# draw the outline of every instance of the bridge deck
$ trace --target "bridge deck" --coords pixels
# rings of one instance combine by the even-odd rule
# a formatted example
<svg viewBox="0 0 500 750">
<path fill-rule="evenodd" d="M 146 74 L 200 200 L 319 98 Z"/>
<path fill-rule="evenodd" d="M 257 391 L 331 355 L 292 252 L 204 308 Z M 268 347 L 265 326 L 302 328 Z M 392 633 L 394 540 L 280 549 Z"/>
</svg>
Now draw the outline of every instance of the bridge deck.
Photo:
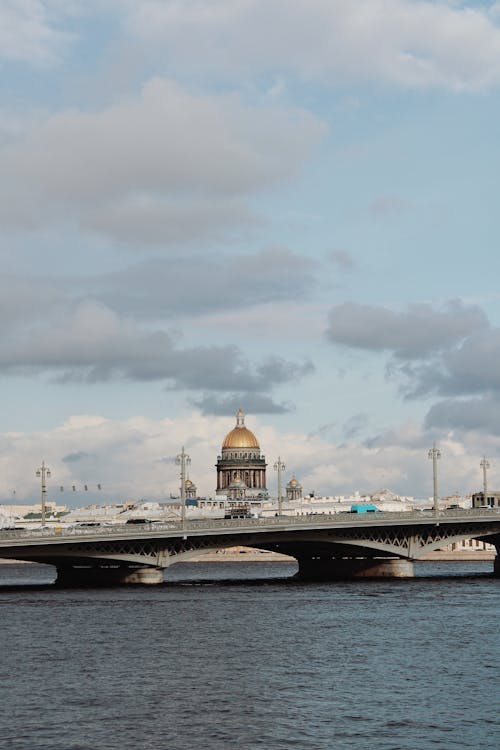
<svg viewBox="0 0 500 750">
<path fill-rule="evenodd" d="M 123 539 L 147 539 L 172 538 L 214 535 L 220 536 L 249 533 L 255 534 L 282 531 L 303 531 L 370 528 L 421 527 L 451 525 L 457 528 L 478 523 L 486 528 L 495 522 L 500 524 L 500 509 L 472 509 L 468 510 L 393 512 L 382 512 L 358 514 L 345 512 L 325 515 L 288 516 L 264 518 L 192 520 L 184 522 L 162 522 L 139 525 L 118 524 L 107 526 L 61 528 L 50 526 L 36 530 L 23 529 L 9 530 L 0 530 L 0 548 L 39 546 L 81 541 L 109 541 Z"/>
</svg>

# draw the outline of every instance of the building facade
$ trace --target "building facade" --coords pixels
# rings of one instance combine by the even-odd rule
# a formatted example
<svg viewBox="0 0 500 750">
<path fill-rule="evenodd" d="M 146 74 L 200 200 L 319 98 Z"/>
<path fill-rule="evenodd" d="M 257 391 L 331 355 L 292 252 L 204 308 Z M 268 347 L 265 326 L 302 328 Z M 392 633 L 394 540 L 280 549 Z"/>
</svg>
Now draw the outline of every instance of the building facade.
<svg viewBox="0 0 500 750">
<path fill-rule="evenodd" d="M 249 500 L 266 499 L 268 495 L 266 484 L 266 465 L 265 457 L 261 453 L 258 441 L 254 434 L 245 425 L 245 417 L 243 411 L 239 409 L 236 416 L 236 425 L 226 436 L 223 442 L 221 452 L 217 459 L 217 486 L 216 490 L 217 494 L 226 494 L 230 500 L 235 496 L 240 500 Z"/>
<path fill-rule="evenodd" d="M 483 491 L 472 494 L 472 507 L 475 508 L 489 507 L 498 508 L 500 507 L 500 491 L 487 491 L 486 499 Z"/>
</svg>

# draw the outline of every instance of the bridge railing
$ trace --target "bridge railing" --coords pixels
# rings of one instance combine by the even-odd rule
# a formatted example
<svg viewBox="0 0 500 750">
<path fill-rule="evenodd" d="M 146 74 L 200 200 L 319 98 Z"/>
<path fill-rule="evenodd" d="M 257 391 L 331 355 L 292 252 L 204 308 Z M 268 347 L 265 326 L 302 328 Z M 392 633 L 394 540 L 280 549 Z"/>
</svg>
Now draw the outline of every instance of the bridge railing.
<svg viewBox="0 0 500 750">
<path fill-rule="evenodd" d="M 30 539 L 67 538 L 72 539 L 76 536 L 85 538 L 104 535 L 121 537 L 142 532 L 147 534 L 168 531 L 180 532 L 199 531 L 215 531 L 228 528 L 238 530 L 245 528 L 252 528 L 306 525 L 330 526 L 334 523 L 341 522 L 369 525 L 376 521 L 405 520 L 410 521 L 428 519 L 465 520 L 469 518 L 500 518 L 500 508 L 498 509 L 468 509 L 433 511 L 378 511 L 374 513 L 356 513 L 344 512 L 290 516 L 286 515 L 254 518 L 222 519 L 194 519 L 187 521 L 164 521 L 141 524 L 110 524 L 66 527 L 57 525 L 34 529 L 0 529 L 0 540 L 23 540 Z"/>
</svg>

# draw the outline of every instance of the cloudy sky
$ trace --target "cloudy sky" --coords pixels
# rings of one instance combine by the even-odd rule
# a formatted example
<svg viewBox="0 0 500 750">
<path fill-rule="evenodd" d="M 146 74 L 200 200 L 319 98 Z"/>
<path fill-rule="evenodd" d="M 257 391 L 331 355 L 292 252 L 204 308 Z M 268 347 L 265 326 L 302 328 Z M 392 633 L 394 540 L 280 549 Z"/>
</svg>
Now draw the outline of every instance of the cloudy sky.
<svg viewBox="0 0 500 750">
<path fill-rule="evenodd" d="M 191 476 L 202 495 L 214 494 L 216 455 L 240 405 L 268 460 L 268 488 L 277 491 L 273 463 L 279 455 L 309 493 L 334 494 L 381 489 L 419 496 L 432 494 L 432 468 L 426 453 L 434 442 L 440 447 L 439 492 L 464 494 L 481 486 L 480 457 L 490 459 L 490 485 L 500 486 L 500 143 L 500 2 L 481 0 L 5 0 L 0 5 L 0 319 L 1 333 L 0 502 L 31 501 L 38 496 L 35 470 L 43 459 L 52 469 L 50 496 L 69 504 L 143 497 L 163 499 L 179 488 L 178 470 L 172 460 L 184 444 L 191 458 Z"/>
</svg>

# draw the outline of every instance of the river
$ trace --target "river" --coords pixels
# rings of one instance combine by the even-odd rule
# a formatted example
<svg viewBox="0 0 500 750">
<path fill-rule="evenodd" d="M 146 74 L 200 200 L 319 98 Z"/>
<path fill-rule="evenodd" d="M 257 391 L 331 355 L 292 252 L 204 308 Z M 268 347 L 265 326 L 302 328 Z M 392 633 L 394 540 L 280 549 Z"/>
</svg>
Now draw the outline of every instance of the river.
<svg viewBox="0 0 500 750">
<path fill-rule="evenodd" d="M 282 562 L 237 563 L 179 564 L 168 571 L 165 586 L 91 589 L 52 589 L 53 569 L 43 566 L 13 564 L 0 566 L 1 640 L 1 750 L 260 750 L 492 750 L 500 745 L 498 709 L 500 581 L 489 575 L 493 563 L 419 563 L 414 580 L 301 583 L 290 579 L 295 566 Z"/>
</svg>

